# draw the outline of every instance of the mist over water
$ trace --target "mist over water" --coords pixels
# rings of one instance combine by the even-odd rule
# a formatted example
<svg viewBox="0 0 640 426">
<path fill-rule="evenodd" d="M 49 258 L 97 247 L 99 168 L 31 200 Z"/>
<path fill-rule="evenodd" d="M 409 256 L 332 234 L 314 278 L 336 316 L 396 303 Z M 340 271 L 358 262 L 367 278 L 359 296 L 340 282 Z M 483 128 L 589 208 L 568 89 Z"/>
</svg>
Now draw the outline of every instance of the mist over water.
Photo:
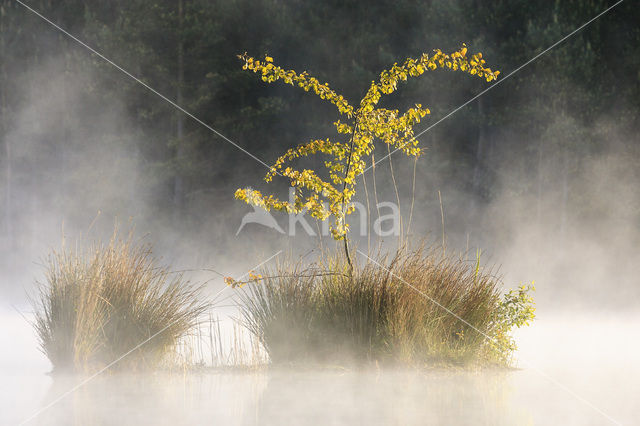
<svg viewBox="0 0 640 426">
<path fill-rule="evenodd" d="M 588 425 L 615 424 L 559 386 L 565 386 L 622 424 L 633 424 L 638 413 L 634 403 L 640 395 L 640 372 L 637 367 L 638 345 L 630 339 L 640 323 L 638 315 L 595 319 L 582 315 L 555 314 L 538 317 L 537 326 L 518 332 L 520 369 L 512 371 L 375 370 L 357 371 L 335 368 L 300 370 L 275 369 L 270 371 L 218 372 L 175 374 L 159 373 L 151 375 L 107 374 L 92 380 L 33 420 L 30 424 L 54 425 L 61 424 L 187 424 L 191 425 L 223 423 L 232 425 L 283 424 L 421 424 L 427 423 L 461 425 L 482 424 L 547 424 Z M 11 338 L 21 357 L 17 360 L 3 352 L 3 385 L 1 424 L 17 424 L 76 385 L 81 377 L 58 377 L 54 380 L 44 374 L 48 364 L 33 354 L 34 340 L 29 338 L 25 324 L 3 317 L 3 337 Z M 13 332 L 4 329 L 10 323 Z"/>
<path fill-rule="evenodd" d="M 467 425 L 561 424 L 568 425 L 635 424 L 640 396 L 639 338 L 640 266 L 640 146 L 621 109 L 637 117 L 635 105 L 611 105 L 611 111 L 586 124 L 571 103 L 552 119 L 524 108 L 517 111 L 518 121 L 545 121 L 543 134 L 524 134 L 517 125 L 495 119 L 481 132 L 475 126 L 473 113 L 482 118 L 512 90 L 506 81 L 481 107 L 474 103 L 420 138 L 426 152 L 418 161 L 413 192 L 413 161 L 398 154 L 392 156 L 405 230 L 413 203 L 410 237 L 414 243 L 440 244 L 444 230 L 447 251 L 481 263 L 503 278 L 506 289 L 535 280 L 537 317 L 531 326 L 517 331 L 516 368 L 508 371 L 356 370 L 330 366 L 325 369 L 190 372 L 142 374 L 102 374 L 61 399 L 28 423 L 45 425 L 200 424 L 250 425 L 259 424 L 434 424 Z M 39 36 L 56 54 L 44 55 L 11 82 L 17 101 L 2 128 L 2 147 L 12 147 L 0 157 L 2 209 L 0 253 L 0 424 L 18 424 L 73 388 L 82 377 L 49 377 L 51 365 L 38 348 L 29 301 L 43 275 L 42 261 L 52 248 L 109 239 L 115 223 L 152 245 L 157 256 L 195 282 L 207 282 L 205 294 L 211 296 L 226 288 L 220 275 L 239 277 L 282 250 L 282 257 L 311 260 L 334 241 L 305 234 L 299 224 L 295 238 L 256 224 L 249 224 L 237 234 L 242 218 L 251 208 L 232 199 L 235 188 L 260 184 L 261 166 L 248 157 L 228 153 L 234 150 L 212 133 L 208 142 L 219 149 L 198 167 L 215 169 L 179 203 L 174 197 L 175 178 L 185 166 L 172 161 L 176 141 L 153 144 L 166 129 L 166 117 L 176 120 L 170 108 L 108 67 L 69 59 L 74 46 L 65 45 L 52 30 L 42 30 Z M 280 102 L 300 108 L 312 106 L 318 120 L 327 123 L 325 111 L 277 87 L 259 102 L 275 104 L 271 130 L 287 136 L 281 145 L 261 147 L 260 157 L 270 164 L 282 150 L 308 137 L 303 131 L 285 131 L 291 120 Z M 397 202 L 387 159 L 374 169 L 378 201 Z M 212 313 L 229 325 L 238 314 L 233 290 L 225 289 Z M 408 86 L 407 91 L 429 94 L 439 117 L 459 105 L 441 93 L 427 92 L 425 86 Z M 553 98 L 553 87 L 519 81 L 518 96 Z M 221 119 L 219 129 L 244 147 L 252 137 Z M 365 174 L 369 200 L 359 182 L 357 201 L 374 206 L 372 170 Z M 370 237 L 373 249 L 395 250 L 398 239 Z M 245 116 L 247 125 L 259 114 L 250 107 L 229 109 L 229 115 Z M 140 72 L 124 45 L 109 52 Z M 145 113 L 143 119 L 132 117 L 131 97 Z M 354 245 L 366 250 L 369 236 L 354 236 Z M 197 152 L 196 124 L 192 124 L 189 147 Z M 273 214 L 280 227 L 289 232 L 287 217 Z M 635 88 L 635 75 L 617 84 Z M 567 82 L 560 85 L 569 93 L 578 88 Z M 274 186 L 275 193 L 286 194 L 286 185 Z M 358 217 L 353 216 L 352 229 L 359 229 Z M 115 88 L 130 84 L 125 95 Z M 161 76 L 172 81 L 175 73 Z"/>
</svg>

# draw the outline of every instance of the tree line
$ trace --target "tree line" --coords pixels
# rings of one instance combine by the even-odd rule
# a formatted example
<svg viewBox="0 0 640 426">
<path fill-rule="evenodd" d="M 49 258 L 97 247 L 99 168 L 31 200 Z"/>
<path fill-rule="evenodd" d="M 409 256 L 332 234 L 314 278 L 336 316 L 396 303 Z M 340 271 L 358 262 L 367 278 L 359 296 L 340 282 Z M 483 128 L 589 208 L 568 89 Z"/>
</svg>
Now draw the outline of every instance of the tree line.
<svg viewBox="0 0 640 426">
<path fill-rule="evenodd" d="M 614 3 L 606 0 L 554 1 L 496 0 L 489 4 L 474 0 L 448 2 L 396 0 L 392 1 L 212 0 L 113 0 L 105 3 L 82 0 L 31 0 L 27 4 L 269 165 L 283 149 L 331 133 L 332 109 L 309 94 L 263 83 L 244 70 L 237 54 L 268 55 L 290 69 L 307 70 L 353 100 L 359 99 L 380 71 L 403 59 L 436 48 L 453 52 L 464 43 L 483 54 L 504 77 Z M 78 44 L 13 0 L 0 0 L 0 154 L 3 234 L 12 239 L 26 210 L 37 209 L 23 195 L 55 180 L 49 191 L 54 207 L 72 216 L 75 203 L 66 202 L 86 190 L 86 176 L 73 168 L 83 152 L 98 156 L 122 146 L 141 168 L 135 179 L 145 191 L 145 210 L 196 222 L 204 215 L 201 194 L 226 194 L 231 201 L 234 188 L 251 184 L 266 171 L 260 164 Z M 422 136 L 439 160 L 426 166 L 443 181 L 453 182 L 477 207 L 489 203 L 499 189 L 500 173 L 513 169 L 524 178 L 506 188 L 515 194 L 538 194 L 537 215 L 544 213 L 541 196 L 551 188 L 557 189 L 559 206 L 574 202 L 589 209 L 572 186 L 583 161 L 609 148 L 614 138 L 629 152 L 634 152 L 640 85 L 640 13 L 630 0 L 613 9 Z M 434 122 L 487 87 L 480 82 L 444 72 L 436 72 L 420 81 L 410 82 L 391 99 L 401 110 L 427 98 Z M 112 201 L 114 211 L 130 202 L 124 181 Z"/>
</svg>

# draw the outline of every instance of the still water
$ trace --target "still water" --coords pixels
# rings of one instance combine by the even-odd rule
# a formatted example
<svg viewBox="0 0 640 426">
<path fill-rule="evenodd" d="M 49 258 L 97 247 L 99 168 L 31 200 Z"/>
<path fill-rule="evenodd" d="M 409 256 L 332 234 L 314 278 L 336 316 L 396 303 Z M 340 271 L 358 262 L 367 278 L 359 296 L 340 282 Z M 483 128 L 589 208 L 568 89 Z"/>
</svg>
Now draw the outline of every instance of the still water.
<svg viewBox="0 0 640 426">
<path fill-rule="evenodd" d="M 540 316 L 531 328 L 519 333 L 519 369 L 511 371 L 375 371 L 359 372 L 337 369 L 294 371 L 222 372 L 140 375 L 102 375 L 85 384 L 30 420 L 27 424 L 40 425 L 294 425 L 524 425 L 534 424 L 583 425 L 639 424 L 640 379 L 639 354 L 640 320 L 639 316 L 567 315 Z M 19 424 L 73 388 L 82 379 L 71 377 L 53 379 L 45 374 L 48 367 L 46 360 L 34 350 L 35 340 L 22 318 L 3 319 L 2 388 L 0 414 L 0 424 Z"/>
</svg>

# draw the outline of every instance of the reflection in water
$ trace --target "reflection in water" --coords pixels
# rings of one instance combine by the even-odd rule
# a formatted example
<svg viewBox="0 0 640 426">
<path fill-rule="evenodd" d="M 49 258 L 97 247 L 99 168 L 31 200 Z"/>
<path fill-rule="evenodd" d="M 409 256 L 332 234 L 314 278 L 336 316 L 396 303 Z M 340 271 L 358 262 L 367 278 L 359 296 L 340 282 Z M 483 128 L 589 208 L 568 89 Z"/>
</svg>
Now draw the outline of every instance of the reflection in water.
<svg viewBox="0 0 640 426">
<path fill-rule="evenodd" d="M 433 372 L 398 371 L 381 373 L 349 373 L 341 374 L 336 372 L 280 374 L 271 376 L 267 388 L 258 402 L 258 411 L 265 424 L 373 424 L 396 425 L 423 424 L 451 424 L 455 425 L 478 424 L 526 424 L 527 416 L 513 410 L 510 395 L 509 372 L 486 372 L 480 373 L 431 371 Z"/>
<path fill-rule="evenodd" d="M 640 326 L 639 315 L 600 316 L 567 314 L 551 317 L 540 315 L 535 324 L 518 335 L 522 370 L 473 372 L 463 371 L 408 371 L 360 372 L 332 370 L 318 371 L 291 371 L 276 369 L 271 371 L 99 376 L 36 417 L 29 425 L 211 425 L 409 425 L 413 424 L 472 425 L 612 425 L 610 420 L 536 372 L 538 368 L 622 424 L 637 424 L 640 395 L 640 345 L 635 337 Z M 19 336 L 33 336 L 24 321 L 0 321 L 4 342 L 13 342 L 0 352 L 0 424 L 17 424 L 74 386 L 80 378 L 59 377 L 54 380 L 43 373 L 48 367 L 37 354 L 35 342 Z"/>
<path fill-rule="evenodd" d="M 47 425 L 127 425 L 152 424 L 156 425 L 239 424 L 236 420 L 251 408 L 252 401 L 264 386 L 264 379 L 254 374 L 191 374 L 183 375 L 171 374 L 99 376 L 63 399 L 38 418 L 34 424 Z M 56 398 L 75 385 L 80 378 L 67 377 L 56 379 L 43 405 Z"/>
<path fill-rule="evenodd" d="M 315 425 L 338 424 L 373 425 L 447 424 L 462 425 L 531 424 L 531 415 L 513 405 L 510 376 L 519 372 L 453 372 L 433 371 L 427 372 L 407 371 L 385 372 L 315 371 L 290 371 L 278 370 L 269 372 L 215 373 L 176 375 L 117 375 L 97 378 L 53 406 L 33 423 L 44 425 L 117 425 L 140 424 L 169 425 L 184 424 L 263 425 L 306 424 Z M 75 378 L 61 378 L 55 380 L 47 399 L 53 400 L 73 386 Z"/>
</svg>

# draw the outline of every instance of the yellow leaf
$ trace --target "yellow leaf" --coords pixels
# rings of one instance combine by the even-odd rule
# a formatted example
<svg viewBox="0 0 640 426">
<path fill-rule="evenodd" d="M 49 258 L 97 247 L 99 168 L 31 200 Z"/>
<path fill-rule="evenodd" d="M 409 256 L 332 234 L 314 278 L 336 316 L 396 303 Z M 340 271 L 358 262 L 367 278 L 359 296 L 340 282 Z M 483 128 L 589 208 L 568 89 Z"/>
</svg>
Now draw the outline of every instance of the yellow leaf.
<svg viewBox="0 0 640 426">
<path fill-rule="evenodd" d="M 265 59 L 267 62 L 273 62 L 273 58 L 269 56 L 266 56 Z"/>
</svg>

